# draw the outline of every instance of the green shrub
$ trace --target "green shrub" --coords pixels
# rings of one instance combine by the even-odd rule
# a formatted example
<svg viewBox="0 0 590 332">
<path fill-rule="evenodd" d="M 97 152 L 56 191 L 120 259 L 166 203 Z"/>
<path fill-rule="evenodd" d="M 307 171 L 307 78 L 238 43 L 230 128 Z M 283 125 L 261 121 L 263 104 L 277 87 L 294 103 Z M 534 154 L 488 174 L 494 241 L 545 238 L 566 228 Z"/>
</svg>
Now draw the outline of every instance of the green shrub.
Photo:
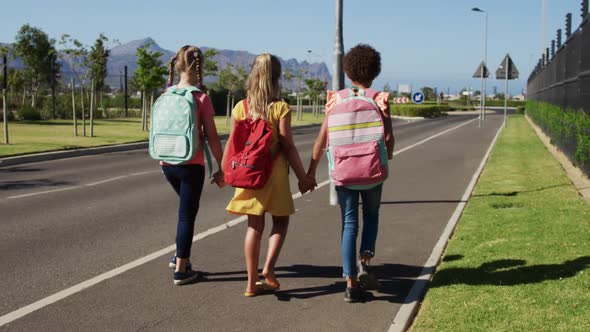
<svg viewBox="0 0 590 332">
<path fill-rule="evenodd" d="M 71 96 L 62 96 L 56 96 L 56 110 L 55 119 L 72 119 L 72 113 Z M 42 119 L 53 119 L 52 102 L 51 97 L 44 99 L 41 109 L 41 115 Z"/>
<path fill-rule="evenodd" d="M 590 115 L 585 113 L 581 110 L 563 109 L 555 105 L 529 100 L 526 107 L 527 113 L 535 123 L 541 127 L 546 134 L 550 137 L 552 142 L 568 155 L 573 162 L 590 175 Z"/>
<path fill-rule="evenodd" d="M 449 106 L 452 111 L 471 111 L 476 110 L 474 106 L 461 104 L 453 103 L 449 103 Z"/>
<path fill-rule="evenodd" d="M 41 112 L 37 109 L 33 108 L 29 106 L 20 107 L 17 111 L 18 118 L 21 120 L 41 120 Z"/>
<path fill-rule="evenodd" d="M 404 116 L 409 117 L 423 117 L 427 118 L 438 117 L 445 115 L 449 111 L 452 109 L 447 105 L 428 105 L 424 106 L 416 105 L 405 105 L 396 105 L 391 108 L 392 115 Z"/>
<path fill-rule="evenodd" d="M 518 108 L 517 106 L 517 112 L 515 113 L 520 114 L 525 114 L 525 107 L 523 106 L 519 106 Z"/>
<path fill-rule="evenodd" d="M 486 106 L 493 107 L 503 107 L 505 103 L 503 99 L 501 100 L 487 100 L 487 97 L 486 100 Z M 526 105 L 526 101 L 513 100 L 509 100 L 507 104 L 508 107 L 519 107 L 524 106 Z"/>
</svg>

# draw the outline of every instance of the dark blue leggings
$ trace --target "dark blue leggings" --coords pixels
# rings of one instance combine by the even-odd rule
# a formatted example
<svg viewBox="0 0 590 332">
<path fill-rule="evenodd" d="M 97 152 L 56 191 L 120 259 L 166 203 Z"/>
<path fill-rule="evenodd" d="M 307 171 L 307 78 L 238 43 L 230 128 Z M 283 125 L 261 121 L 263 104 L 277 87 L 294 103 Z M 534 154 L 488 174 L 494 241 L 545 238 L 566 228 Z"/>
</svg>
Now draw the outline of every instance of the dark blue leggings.
<svg viewBox="0 0 590 332">
<path fill-rule="evenodd" d="M 180 258 L 190 258 L 195 219 L 199 208 L 199 202 L 203 187 L 205 171 L 203 165 L 181 165 L 177 166 L 162 166 L 163 173 L 168 181 L 179 196 L 180 200 L 178 214 L 178 219 L 176 239 L 176 255 Z"/>
</svg>

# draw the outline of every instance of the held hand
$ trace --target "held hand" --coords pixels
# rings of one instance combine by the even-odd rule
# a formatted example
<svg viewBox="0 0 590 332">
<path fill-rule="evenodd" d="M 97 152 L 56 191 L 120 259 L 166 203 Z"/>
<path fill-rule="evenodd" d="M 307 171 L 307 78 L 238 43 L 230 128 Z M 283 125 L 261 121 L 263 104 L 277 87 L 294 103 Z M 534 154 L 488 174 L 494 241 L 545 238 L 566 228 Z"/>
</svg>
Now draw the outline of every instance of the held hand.
<svg viewBox="0 0 590 332">
<path fill-rule="evenodd" d="M 308 176 L 309 182 L 310 180 L 311 188 L 310 186 L 310 191 L 314 191 L 317 186 L 318 186 L 315 178 L 315 175 L 311 176 Z"/>
<path fill-rule="evenodd" d="M 300 181 L 299 183 L 298 181 L 298 185 L 299 191 L 303 194 L 305 194 L 308 190 L 309 192 L 309 189 L 305 184 Z"/>
<path fill-rule="evenodd" d="M 219 171 L 213 174 L 213 178 L 210 183 L 212 184 L 215 183 L 219 188 L 223 188 L 225 185 L 224 178 L 224 174 L 220 169 Z"/>
<path fill-rule="evenodd" d="M 308 175 L 298 183 L 298 185 L 299 189 L 302 194 L 306 193 L 308 191 L 313 191 L 317 185 L 315 179 L 312 177 Z"/>
</svg>

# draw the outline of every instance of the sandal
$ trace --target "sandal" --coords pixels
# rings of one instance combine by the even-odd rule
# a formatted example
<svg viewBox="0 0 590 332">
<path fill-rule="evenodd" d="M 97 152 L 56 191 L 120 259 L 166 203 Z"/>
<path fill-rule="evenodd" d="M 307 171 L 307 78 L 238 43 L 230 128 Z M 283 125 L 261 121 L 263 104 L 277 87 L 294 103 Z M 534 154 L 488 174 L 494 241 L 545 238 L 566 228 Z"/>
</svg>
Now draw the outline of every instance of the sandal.
<svg viewBox="0 0 590 332">
<path fill-rule="evenodd" d="M 268 290 L 266 289 L 262 286 L 258 284 L 258 281 L 256 285 L 256 290 L 253 292 L 244 292 L 244 296 L 247 297 L 253 297 L 264 294 L 268 293 Z"/>
<path fill-rule="evenodd" d="M 256 286 L 268 291 L 275 291 L 280 289 L 280 283 L 277 281 L 271 281 L 267 279 L 263 279 L 265 280 L 259 281 L 256 284 Z"/>
</svg>

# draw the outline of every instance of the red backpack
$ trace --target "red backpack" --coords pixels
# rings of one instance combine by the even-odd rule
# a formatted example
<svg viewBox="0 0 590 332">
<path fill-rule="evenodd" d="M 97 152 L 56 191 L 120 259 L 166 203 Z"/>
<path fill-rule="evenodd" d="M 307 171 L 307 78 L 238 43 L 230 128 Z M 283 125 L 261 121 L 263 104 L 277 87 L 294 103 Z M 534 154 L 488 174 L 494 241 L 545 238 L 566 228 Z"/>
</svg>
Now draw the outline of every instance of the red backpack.
<svg viewBox="0 0 590 332">
<path fill-rule="evenodd" d="M 269 123 L 262 119 L 253 120 L 248 118 L 248 107 L 247 100 L 244 98 L 243 103 L 245 111 L 245 119 L 236 122 L 234 126 L 230 141 L 226 148 L 228 149 L 225 165 L 223 165 L 225 183 L 237 188 L 252 189 L 260 189 L 264 187 L 271 175 L 273 160 L 270 149 L 273 132 Z"/>
</svg>

